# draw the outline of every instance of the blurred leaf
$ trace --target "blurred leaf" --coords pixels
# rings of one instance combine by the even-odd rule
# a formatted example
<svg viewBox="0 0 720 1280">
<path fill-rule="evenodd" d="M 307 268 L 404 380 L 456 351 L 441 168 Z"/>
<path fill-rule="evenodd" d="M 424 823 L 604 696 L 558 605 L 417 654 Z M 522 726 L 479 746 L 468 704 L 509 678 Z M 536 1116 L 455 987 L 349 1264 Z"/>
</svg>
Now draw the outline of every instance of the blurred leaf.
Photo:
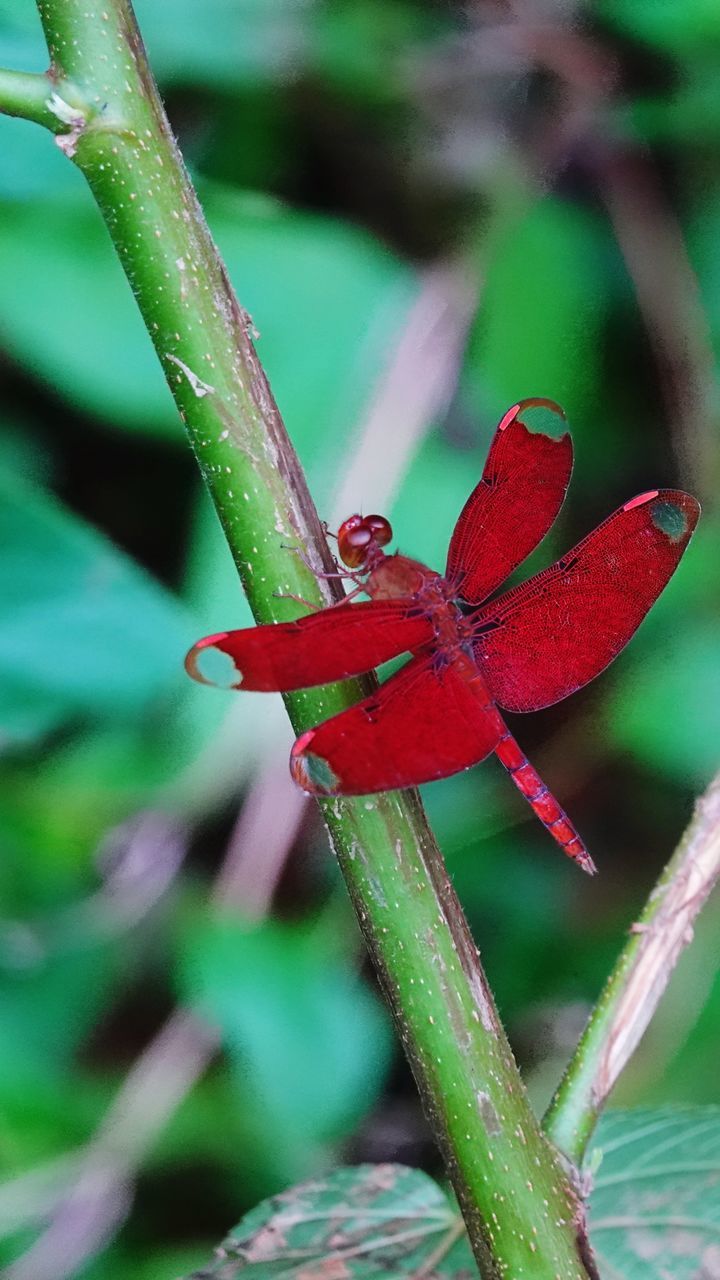
<svg viewBox="0 0 720 1280">
<path fill-rule="evenodd" d="M 176 738 L 185 746 L 188 768 L 179 773 L 170 797 L 185 810 L 215 808 L 221 799 L 234 795 L 269 752 L 281 756 L 288 752 L 293 738 L 280 695 L 238 697 L 233 691 L 211 690 L 187 679 L 182 690 L 182 703 L 175 709 Z M 198 491 L 191 532 L 183 595 L 199 622 L 197 635 L 253 625 L 253 618 L 216 512 L 204 485 Z M 197 743 L 202 743 L 204 749 L 198 754 Z"/>
<path fill-rule="evenodd" d="M 115 1239 L 109 1249 L 105 1249 L 97 1256 L 82 1265 L 82 1270 L 76 1273 L 84 1280 L 126 1280 L 129 1275 L 135 1280 L 177 1280 L 208 1256 L 208 1247 L 203 1248 L 202 1244 L 172 1247 L 149 1248 L 146 1240 L 126 1240 L 121 1234 L 120 1239 Z"/>
<path fill-rule="evenodd" d="M 115 1080 L 108 1077 L 93 1076 L 70 1063 L 64 1045 L 59 1055 L 50 1052 L 40 1060 L 35 1053 L 35 1045 L 28 1046 L 26 1040 L 16 1040 L 12 1034 L 7 1044 L 0 1047 L 0 1145 L 2 1149 L 1 1169 L 4 1178 L 22 1173 L 55 1157 L 68 1156 L 82 1148 L 110 1102 L 115 1088 Z M 0 1183 L 0 1238 L 18 1226 L 12 1199 Z M 61 1000 L 59 1010 L 69 1014 L 69 1025 L 72 1030 L 87 1031 L 87 1026 L 79 1027 L 74 1018 L 73 1001 L 85 995 L 72 984 L 69 990 L 66 1006 Z M 90 1014 L 97 1016 L 97 1006 L 91 989 Z M 54 1028 L 50 1027 L 49 1045 L 55 1048 L 57 1041 Z M 41 1016 L 39 1027 L 40 1035 L 45 1021 Z M 104 982 L 101 996 L 108 997 Z"/>
<path fill-rule="evenodd" d="M 0 0 L 0 65 L 23 71 L 45 71 L 47 67 L 47 51 L 37 7 L 30 4 L 19 4 L 17 0 Z"/>
<path fill-rule="evenodd" d="M 53 950 L 45 948 L 41 934 L 19 924 L 6 926 L 0 943 L 0 1087 L 13 1093 L 28 1090 L 31 1075 L 38 1088 L 44 1076 L 51 1078 L 67 1070 L 69 1057 L 87 1032 L 110 995 L 113 980 L 117 978 L 115 948 L 107 945 L 83 945 L 81 938 L 76 949 Z"/>
<path fill-rule="evenodd" d="M 31 197 L 46 202 L 48 191 L 52 191 L 54 198 L 69 192 L 80 196 L 86 189 L 86 183 L 80 171 L 75 165 L 69 164 L 50 133 L 39 126 L 18 118 L 0 115 L 0 195 L 4 200 L 21 202 Z"/>
<path fill-rule="evenodd" d="M 230 1280 L 252 1272 L 253 1280 L 293 1275 L 359 1278 L 424 1275 L 426 1266 L 433 1268 L 427 1274 L 452 1280 L 469 1280 L 477 1271 L 465 1234 L 458 1236 L 459 1214 L 437 1185 L 424 1173 L 398 1165 L 384 1164 L 345 1168 L 293 1188 L 255 1208 L 224 1241 L 216 1262 L 193 1274 L 190 1280 Z"/>
<path fill-rule="evenodd" d="M 674 56 L 686 56 L 695 52 L 705 53 L 713 44 L 720 48 L 720 9 L 714 0 L 602 0 L 597 7 L 597 16 L 638 39 L 656 46 Z"/>
<path fill-rule="evenodd" d="M 444 570 L 451 535 L 466 499 L 480 478 L 487 450 L 485 444 L 480 451 L 461 451 L 453 447 L 436 431 L 426 438 L 411 461 L 408 471 L 391 512 L 394 535 L 399 550 L 428 564 L 439 572 Z M 432 512 L 432 519 L 427 518 L 427 512 Z"/>
<path fill-rule="evenodd" d="M 419 288 L 414 272 L 370 236 L 333 219 L 307 215 L 266 202 L 257 202 L 218 188 L 205 202 L 208 218 L 240 298 L 249 311 L 260 334 L 257 347 L 294 444 L 307 468 L 314 498 L 321 506 L 337 486 L 337 473 L 347 465 L 350 435 L 386 366 L 390 351 Z"/>
<path fill-rule="evenodd" d="M 273 81 L 263 85 L 233 85 L 232 93 L 213 94 L 211 106 L 206 100 L 198 109 L 198 126 L 182 138 L 186 163 L 200 184 L 210 181 L 234 187 L 242 191 L 272 191 L 277 187 L 279 174 L 284 176 L 283 191 L 293 187 L 292 176 L 293 168 L 301 174 L 304 158 L 297 146 L 299 123 L 291 107 L 292 87 L 282 93 Z"/>
<path fill-rule="evenodd" d="M 159 422 L 182 437 L 173 406 L 153 350 L 112 247 L 87 191 L 73 199 L 7 205 L 0 226 L 0 268 L 8 285 L 0 304 L 0 327 L 5 348 L 13 357 L 81 408 L 147 430 L 156 430 Z M 47 234 L 48 218 L 52 227 L 52 235 Z M 58 303 L 62 305 L 62 318 L 58 318 Z"/>
<path fill-rule="evenodd" d="M 308 4 L 295 0 L 202 0 L 173 0 L 172 21 L 168 21 L 167 0 L 135 0 L 134 8 L 155 76 L 162 82 L 180 83 L 187 82 L 230 89 L 296 73 L 303 56 L 308 18 Z"/>
<path fill-rule="evenodd" d="M 715 174 L 710 181 L 707 174 L 701 170 L 688 232 L 688 249 L 695 268 L 713 345 L 716 369 L 720 358 L 720 256 L 718 252 L 717 229 L 720 212 L 720 189 Z M 715 405 L 717 409 L 717 390 Z"/>
<path fill-rule="evenodd" d="M 388 1018 L 378 998 L 334 953 L 330 956 L 322 934 L 303 926 L 268 922 L 252 928 L 233 921 L 212 921 L 186 943 L 180 978 L 184 997 L 197 1004 L 204 1016 L 221 1027 L 236 1072 L 248 1082 L 279 1128 L 325 1140 L 334 1138 L 366 1112 L 383 1085 L 393 1047 Z"/>
<path fill-rule="evenodd" d="M 27 488 L 9 473 L 0 473 L 0 619 L 0 741 L 23 741 L 44 734 L 75 716 L 113 716 L 129 721 L 181 679 L 180 666 L 185 649 L 194 637 L 194 627 L 180 604 L 101 535 L 61 507 L 49 495 Z"/>
<path fill-rule="evenodd" d="M 157 725 L 142 718 L 130 723 L 90 728 L 83 726 L 76 733 L 65 735 L 52 748 L 46 744 L 40 761 L 30 754 L 7 762 L 0 773 L 0 837 L 4 843 L 5 861 L 0 867 L 0 888 L 6 874 L 30 891 L 29 899 L 15 903 L 16 911 L 42 903 L 47 904 L 86 883 L 90 861 L 105 833 L 129 816 L 154 803 L 162 803 L 157 792 L 185 763 L 185 755 L 197 749 L 197 738 L 177 736 L 170 706 L 167 716 L 159 717 Z M 32 863 L 23 873 L 24 860 Z"/>
<path fill-rule="evenodd" d="M 599 1155 L 602 1159 L 590 1199 L 590 1233 L 601 1275 L 626 1280 L 699 1280 L 717 1275 L 720 1264 L 720 1196 L 720 1107 L 608 1112 L 601 1121 L 585 1166 L 593 1168 Z"/>
<path fill-rule="evenodd" d="M 301 451 L 322 459 L 322 474 L 333 478 L 346 453 L 346 439 L 386 359 L 387 344 L 402 322 L 415 290 L 414 277 L 392 255 L 366 236 L 330 219 L 294 213 L 266 200 L 245 198 L 217 190 L 207 194 L 206 211 L 243 305 L 249 309 L 262 336 L 257 345 L 294 441 Z M 0 223 L 0 272 L 5 283 L 0 300 L 0 333 L 7 350 L 21 363 L 66 395 L 70 402 L 130 429 L 167 434 L 183 443 L 182 429 L 150 342 L 102 222 L 87 194 L 84 199 L 7 205 Z"/>
<path fill-rule="evenodd" d="M 42 438 L 28 423 L 5 416 L 0 427 L 0 475 L 13 473 L 24 483 L 31 485 L 49 486 L 53 469 L 53 457 L 46 438 Z"/>
<path fill-rule="evenodd" d="M 177 1280 L 191 1268 L 199 1265 L 207 1255 L 209 1249 L 200 1245 L 181 1245 L 149 1249 L 144 1241 L 136 1243 L 135 1250 L 129 1245 L 115 1244 L 110 1254 L 105 1254 L 87 1270 L 83 1269 L 82 1280 L 127 1280 L 131 1275 L 134 1280 Z"/>
<path fill-rule="evenodd" d="M 615 746 L 630 752 L 640 761 L 678 780 L 699 788 L 706 784 L 717 768 L 720 754 L 720 644 L 716 622 L 692 620 L 687 625 L 677 625 L 663 645 L 640 656 L 632 655 L 623 661 L 620 678 L 615 682 L 608 696 L 605 709 Z"/>
<path fill-rule="evenodd" d="M 203 620 L 203 626 L 208 633 L 229 628 L 248 627 L 252 625 L 252 613 L 241 586 L 237 571 L 216 511 L 205 485 L 198 484 L 193 510 L 182 594 L 195 615 Z"/>
<path fill-rule="evenodd" d="M 559 402 L 577 427 L 586 429 L 588 413 L 597 397 L 601 378 L 601 334 L 608 304 L 608 236 L 600 219 L 582 207 L 547 195 L 527 209 L 509 211 L 490 239 L 486 284 L 471 346 L 468 380 L 480 411 L 496 421 L 511 403 L 526 396 L 547 396 Z"/>
<path fill-rule="evenodd" d="M 352 97 L 361 101 L 387 105 L 407 97 L 409 60 L 427 41 L 452 31 L 449 24 L 450 14 L 396 0 L 391 6 L 380 0 L 328 0 L 315 6 L 310 33 L 309 56 L 313 67 L 326 81 L 339 88 L 343 98 Z"/>
<path fill-rule="evenodd" d="M 617 113 L 620 126 L 626 131 L 628 127 L 648 141 L 674 144 L 695 149 L 711 144 L 716 145 L 720 131 L 720 84 L 718 80 L 718 59 L 711 59 L 707 61 L 694 61 L 686 67 L 682 82 L 671 93 L 634 99 Z"/>
</svg>

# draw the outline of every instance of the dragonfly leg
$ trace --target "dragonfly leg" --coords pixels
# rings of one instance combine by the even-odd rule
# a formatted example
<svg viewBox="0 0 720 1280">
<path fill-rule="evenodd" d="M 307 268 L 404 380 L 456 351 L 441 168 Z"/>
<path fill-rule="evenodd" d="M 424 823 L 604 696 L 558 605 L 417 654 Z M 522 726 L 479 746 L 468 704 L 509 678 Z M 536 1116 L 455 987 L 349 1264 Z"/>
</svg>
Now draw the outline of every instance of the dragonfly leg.
<svg viewBox="0 0 720 1280">
<path fill-rule="evenodd" d="M 276 591 L 272 593 L 274 598 L 281 599 L 290 599 L 302 605 L 307 608 L 309 612 L 319 612 L 321 608 L 309 602 L 304 598 L 296 594 L 292 593 Z"/>
<path fill-rule="evenodd" d="M 510 776 L 535 813 L 562 849 L 565 854 L 575 860 L 581 868 L 589 874 L 596 874 L 596 868 L 582 840 L 564 811 L 552 795 L 511 734 L 507 730 L 495 749 L 496 755 L 507 770 Z"/>
<path fill-rule="evenodd" d="M 297 546 L 291 546 L 287 544 L 282 544 L 282 549 L 286 549 L 296 555 L 301 561 L 313 574 L 317 579 L 327 579 L 350 578 L 357 581 L 357 575 L 341 570 L 336 560 L 336 571 L 322 571 L 316 570 L 301 547 Z"/>
<path fill-rule="evenodd" d="M 305 606 L 312 613 L 324 611 L 342 606 L 359 594 L 364 591 L 364 584 L 360 583 L 349 592 L 348 592 L 339 600 L 329 605 L 317 606 L 312 604 L 303 598 L 293 593 L 277 592 L 273 593 L 274 598 L 283 599 L 291 599 Z M 321 575 L 327 577 L 332 575 Z"/>
</svg>

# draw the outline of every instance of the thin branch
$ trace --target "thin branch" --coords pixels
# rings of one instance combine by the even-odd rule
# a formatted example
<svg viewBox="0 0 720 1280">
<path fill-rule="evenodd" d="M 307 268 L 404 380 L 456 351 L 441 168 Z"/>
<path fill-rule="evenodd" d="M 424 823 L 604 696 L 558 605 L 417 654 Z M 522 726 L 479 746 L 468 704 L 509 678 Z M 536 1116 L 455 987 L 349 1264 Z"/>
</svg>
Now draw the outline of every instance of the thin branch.
<svg viewBox="0 0 720 1280">
<path fill-rule="evenodd" d="M 0 68 L 0 112 L 35 122 L 56 133 L 65 132 L 72 120 L 84 122 L 86 111 L 78 92 L 60 84 L 50 74 L 28 73 Z"/>
<path fill-rule="evenodd" d="M 213 891 L 213 902 L 234 907 L 246 920 L 260 920 L 266 915 L 289 853 L 296 838 L 309 800 L 292 784 L 284 757 L 279 761 L 275 755 L 262 762 L 244 800 L 230 838 L 227 856 Z"/>
<path fill-rule="evenodd" d="M 720 875 L 720 773 L 697 803 L 693 819 L 639 917 L 596 1006 L 544 1120 L 544 1128 L 554 1143 L 574 1161 L 580 1162 L 603 1105 L 643 1035 L 667 985 L 680 954 L 693 938 L 693 923 Z"/>
<path fill-rule="evenodd" d="M 83 1150 L 54 1157 L 1 1183 L 0 1188 L 0 1239 L 15 1235 L 18 1231 L 30 1231 L 40 1222 L 46 1221 L 67 1194 L 67 1190 L 78 1177 L 83 1157 Z"/>
</svg>

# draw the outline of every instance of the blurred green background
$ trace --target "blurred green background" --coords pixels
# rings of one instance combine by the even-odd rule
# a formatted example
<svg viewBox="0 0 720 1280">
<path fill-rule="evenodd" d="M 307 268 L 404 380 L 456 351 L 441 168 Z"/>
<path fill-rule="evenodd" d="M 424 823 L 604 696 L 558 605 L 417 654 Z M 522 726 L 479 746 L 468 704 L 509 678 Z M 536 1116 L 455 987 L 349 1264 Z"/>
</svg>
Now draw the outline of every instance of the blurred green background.
<svg viewBox="0 0 720 1280">
<path fill-rule="evenodd" d="M 137 14 L 168 109 L 241 301 L 253 315 L 260 352 L 323 517 L 379 508 L 391 515 L 400 548 L 442 569 L 450 529 L 479 474 L 497 417 L 518 397 L 548 395 L 565 405 L 574 431 L 576 470 L 564 512 L 531 568 L 548 562 L 634 493 L 669 483 L 691 488 L 705 506 L 701 525 L 676 577 L 629 648 L 603 678 L 565 703 L 512 725 L 530 756 L 585 837 L 602 874 L 592 882 L 563 860 L 495 762 L 426 789 L 425 799 L 535 1101 L 543 1106 L 626 931 L 718 763 L 720 737 L 718 344 L 720 340 L 720 8 L 707 0 L 525 0 L 521 4 L 417 0 L 136 0 Z M 13 1278 L 168 1279 L 192 1268 L 250 1205 L 291 1182 L 344 1161 L 395 1159 L 440 1171 L 407 1069 L 364 959 L 347 901 L 316 816 L 284 776 L 290 732 L 278 698 L 227 695 L 193 686 L 181 670 L 184 651 L 199 635 L 250 621 L 223 542 L 131 295 L 83 180 L 39 127 L 0 117 L 0 334 L 3 388 L 0 416 L 0 1263 L 19 1258 Z M 615 1100 L 624 1103 L 717 1102 L 717 902 L 711 904 Z M 0 0 L 0 65 L 42 71 L 46 53 L 32 0 Z"/>
</svg>

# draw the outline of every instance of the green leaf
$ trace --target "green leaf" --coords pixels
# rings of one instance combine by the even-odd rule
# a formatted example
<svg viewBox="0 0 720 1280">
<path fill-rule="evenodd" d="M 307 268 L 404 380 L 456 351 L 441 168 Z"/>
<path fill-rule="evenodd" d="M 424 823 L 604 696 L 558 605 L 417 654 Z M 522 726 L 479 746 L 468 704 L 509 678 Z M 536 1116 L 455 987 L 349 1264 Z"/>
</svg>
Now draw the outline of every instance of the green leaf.
<svg viewBox="0 0 720 1280">
<path fill-rule="evenodd" d="M 167 0 L 135 0 L 134 8 L 154 73 L 161 82 L 192 83 L 237 91 L 239 85 L 253 84 L 297 72 L 305 41 L 308 18 L 306 6 L 292 0 L 223 0 L 173 0 L 172 21 L 168 21 Z"/>
<path fill-rule="evenodd" d="M 427 1175 L 396 1165 L 362 1166 L 342 1170 L 296 1187 L 257 1206 L 225 1240 L 214 1263 L 192 1275 L 191 1280 L 231 1280 L 251 1271 L 253 1279 L 330 1277 L 364 1277 L 425 1274 L 467 1280 L 477 1274 L 457 1212 Z M 720 1107 L 609 1112 L 601 1121 L 585 1167 L 595 1171 L 590 1203 L 590 1235 L 601 1273 L 605 1280 L 698 1280 L 717 1275 L 720 1247 Z"/>
<path fill-rule="evenodd" d="M 598 398 L 601 373 L 602 332 L 608 303 L 609 283 L 607 234 L 600 219 L 578 206 L 548 195 L 527 209 L 508 213 L 490 246 L 487 278 L 471 344 L 468 384 L 482 413 L 497 419 L 512 402 L 526 396 L 546 396 L 560 402 L 575 427 L 587 427 L 587 420 Z"/>
<path fill-rule="evenodd" d="M 717 228 L 720 215 L 720 190 L 715 179 L 712 184 L 704 184 L 696 194 L 688 229 L 688 247 L 697 275 L 704 311 L 708 324 L 716 362 L 720 357 L 720 258 L 717 251 Z M 717 86 L 717 73 L 714 80 Z"/>
<path fill-rule="evenodd" d="M 37 494 L 8 473 L 0 472 L 0 667 L 0 743 L 31 740 L 78 716 L 130 719 L 183 682 L 182 655 L 194 637 L 195 625 L 179 603 L 100 534 L 64 509 L 46 493 Z"/>
<path fill-rule="evenodd" d="M 642 97 L 625 105 L 615 112 L 618 130 L 626 133 L 631 130 L 642 135 L 643 139 L 652 143 L 697 149 L 709 145 L 716 145 L 720 131 L 720 88 L 717 71 L 717 61 L 714 57 L 708 62 L 696 60 L 688 63 L 682 80 L 672 92 Z M 703 199 L 707 200 L 707 191 L 703 190 Z"/>
<path fill-rule="evenodd" d="M 120 978 L 117 947 L 80 941 L 75 949 L 45 948 L 42 939 L 21 925 L 9 925 L 0 936 L 0 1094 L 15 1095 L 23 1088 L 44 1087 L 42 1081 L 66 1070 L 72 1053 L 91 1027 L 111 995 L 117 993 Z M 3 1124 L 8 1125 L 9 1117 L 3 1106 Z"/>
<path fill-rule="evenodd" d="M 714 0 L 602 0 L 597 13 L 623 31 L 676 57 L 705 56 L 720 39 L 720 8 Z"/>
<path fill-rule="evenodd" d="M 31 198 L 46 202 L 48 191 L 52 191 L 55 199 L 60 193 L 73 192 L 83 195 L 85 183 L 80 169 L 69 163 L 56 144 L 54 138 L 47 130 L 20 118 L 0 116 L 0 196 L 5 200 L 19 203 Z"/>
<path fill-rule="evenodd" d="M 346 440 L 387 357 L 387 345 L 406 314 L 416 288 L 413 274 L 369 237 L 330 219 L 294 213 L 269 200 L 240 196 L 216 189 L 206 193 L 205 211 L 243 305 L 249 310 L 261 335 L 257 345 L 294 442 L 304 456 L 320 457 L 330 485 L 346 456 Z M 98 213 L 87 197 L 5 205 L 0 223 L 0 338 L 14 358 L 81 408 L 130 429 L 167 435 L 183 444 L 183 432 L 152 347 Z"/>
<path fill-rule="evenodd" d="M 11 67 L 18 70 L 44 72 L 47 68 L 47 51 L 37 7 L 33 5 L 18 4 L 16 0 L 0 0 L 0 65 Z"/>
<path fill-rule="evenodd" d="M 309 41 L 308 57 L 316 74 L 335 88 L 344 97 L 374 104 L 393 104 L 406 101 L 408 94 L 407 76 L 401 69 L 410 56 L 420 60 L 421 50 L 428 53 L 432 41 L 452 38 L 452 12 L 444 7 L 423 7 L 394 0 L 390 6 L 382 0 L 331 0 L 330 4 L 316 5 L 308 31 Z"/>
<path fill-rule="evenodd" d="M 702 1107 L 609 1112 L 601 1121 L 586 1164 L 591 1170 L 602 1157 L 590 1202 L 590 1234 L 603 1280 L 709 1280 L 720 1273 L 720 1107 Z"/>
<path fill-rule="evenodd" d="M 606 711 L 615 745 L 670 778 L 702 788 L 711 778 L 717 764 L 717 745 L 720 740 L 720 670 L 717 627 L 715 621 L 695 621 L 692 625 L 678 626 L 667 634 L 665 642 L 641 655 L 629 656 L 623 663 L 620 677 L 613 686 L 606 705 Z"/>
<path fill-rule="evenodd" d="M 0 270 L 7 284 L 0 306 L 0 327 L 3 343 L 13 357 L 80 408 L 135 426 L 145 417 L 145 431 L 162 424 L 181 435 L 170 394 L 166 387 L 156 357 L 106 233 L 86 191 L 77 198 L 56 199 L 48 209 L 46 201 L 7 204 L 0 228 Z M 43 234 L 42 227 L 48 217 L 53 235 Z"/>
<path fill-rule="evenodd" d="M 82 1271 L 82 1280 L 127 1280 L 131 1275 L 134 1280 L 177 1280 L 191 1267 L 198 1266 L 208 1251 L 199 1244 L 162 1245 L 156 1248 L 148 1247 L 147 1239 L 127 1244 L 122 1240 L 115 1241 L 110 1251 L 103 1254 Z"/>
<path fill-rule="evenodd" d="M 399 1165 L 362 1165 L 336 1171 L 326 1177 L 302 1184 L 259 1205 L 241 1221 L 217 1252 L 219 1260 L 194 1273 L 190 1280 L 233 1280 L 242 1274 L 252 1275 L 252 1280 L 271 1280 L 282 1276 L 286 1280 L 363 1280 L 376 1277 L 428 1275 L 446 1280 L 473 1280 L 477 1271 L 457 1210 L 429 1176 Z"/>
<path fill-rule="evenodd" d="M 384 1082 L 393 1045 L 388 1019 L 379 1000 L 333 948 L 330 954 L 322 930 L 268 921 L 254 928 L 234 921 L 209 922 L 189 943 L 181 970 L 182 995 L 200 1006 L 203 1015 L 220 1025 L 235 1069 L 244 1085 L 250 1087 L 279 1127 L 319 1140 L 333 1140 L 372 1106 Z"/>
<path fill-rule="evenodd" d="M 272 202 L 242 196 L 225 189 L 213 189 L 204 200 L 206 212 L 238 294 L 260 334 L 256 344 L 292 440 L 306 466 L 314 498 L 321 505 L 336 488 L 338 471 L 347 466 L 348 448 L 359 419 L 386 364 L 392 345 L 418 292 L 416 275 L 370 236 L 336 220 L 306 215 Z"/>
</svg>

